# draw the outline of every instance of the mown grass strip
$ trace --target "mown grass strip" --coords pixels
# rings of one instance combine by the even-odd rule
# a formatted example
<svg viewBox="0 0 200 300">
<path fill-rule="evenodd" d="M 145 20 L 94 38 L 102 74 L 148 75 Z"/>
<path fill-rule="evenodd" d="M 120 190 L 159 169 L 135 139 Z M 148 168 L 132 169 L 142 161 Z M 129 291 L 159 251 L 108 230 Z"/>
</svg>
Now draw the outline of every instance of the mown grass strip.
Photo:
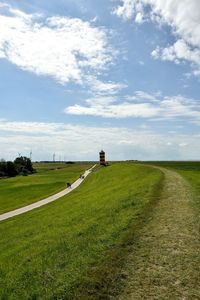
<svg viewBox="0 0 200 300">
<path fill-rule="evenodd" d="M 194 202 L 193 202 L 195 210 L 199 212 L 197 213 L 200 214 L 200 161 L 153 161 L 151 162 L 145 162 L 146 164 L 155 165 L 175 170 L 185 178 L 193 188 L 193 198 Z"/>
<path fill-rule="evenodd" d="M 55 202 L 23 215 L 8 220 L 0 224 L 1 235 L 0 252 L 0 270 L 2 287 L 0 297 L 2 299 L 85 299 L 89 299 L 88 295 L 97 297 L 110 294 L 110 286 L 104 286 L 105 282 L 116 282 L 121 275 L 120 270 L 129 247 L 136 237 L 135 233 L 140 225 L 139 221 L 143 215 L 145 219 L 157 198 L 157 191 L 162 178 L 162 173 L 158 170 L 148 167 L 125 163 L 102 168 L 90 175 L 80 187 L 67 196 Z"/>
<path fill-rule="evenodd" d="M 200 161 L 147 161 L 145 162 L 140 162 L 137 164 L 145 164 L 158 166 L 167 168 L 175 170 L 185 178 L 193 188 L 193 196 L 195 209 L 199 211 L 200 214 Z"/>
</svg>

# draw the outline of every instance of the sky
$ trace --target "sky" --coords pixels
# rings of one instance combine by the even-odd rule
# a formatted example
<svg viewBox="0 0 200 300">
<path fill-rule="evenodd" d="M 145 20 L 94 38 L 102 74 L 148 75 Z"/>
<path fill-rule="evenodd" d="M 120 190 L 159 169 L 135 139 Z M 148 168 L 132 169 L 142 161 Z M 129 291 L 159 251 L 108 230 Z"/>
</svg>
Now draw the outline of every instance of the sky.
<svg viewBox="0 0 200 300">
<path fill-rule="evenodd" d="M 200 0 L 195 0 L 46 0 L 18 0 L 0 1 L 0 158 L 12 160 L 19 155 L 29 156 L 31 151 L 33 161 L 52 160 L 54 152 L 56 160 L 98 160 L 98 153 L 102 148 L 106 153 L 106 160 L 200 160 Z"/>
</svg>

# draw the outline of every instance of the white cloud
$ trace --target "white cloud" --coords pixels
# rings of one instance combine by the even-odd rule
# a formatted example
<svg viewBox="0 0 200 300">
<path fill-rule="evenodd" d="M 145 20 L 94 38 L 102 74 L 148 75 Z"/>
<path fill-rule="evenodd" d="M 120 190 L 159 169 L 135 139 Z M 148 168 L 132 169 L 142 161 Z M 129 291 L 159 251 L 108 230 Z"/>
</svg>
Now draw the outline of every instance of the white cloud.
<svg viewBox="0 0 200 300">
<path fill-rule="evenodd" d="M 148 101 L 156 102 L 159 101 L 157 98 L 159 95 L 159 93 L 151 94 L 148 93 L 143 91 L 136 91 L 133 96 L 128 96 L 127 99 L 132 100 L 144 101 L 145 99 L 145 102 Z"/>
<path fill-rule="evenodd" d="M 115 14 L 119 17 L 121 17 L 125 20 L 131 19 L 133 17 L 134 13 L 134 1 L 130 0 L 124 0 L 123 3 L 124 4 L 119 6 L 112 12 Z"/>
<path fill-rule="evenodd" d="M 145 63 L 143 61 L 139 61 L 139 63 L 142 67 Z"/>
<path fill-rule="evenodd" d="M 164 117 L 169 118 L 184 117 L 188 118 L 192 120 L 200 120 L 200 108 L 199 104 L 200 100 L 189 99 L 181 96 L 177 96 L 173 97 L 164 97 L 164 99 L 160 102 L 160 106 Z"/>
<path fill-rule="evenodd" d="M 166 97 L 163 96 L 158 93 L 153 95 L 147 93 L 142 91 L 136 91 L 133 96 L 127 96 L 125 102 L 118 102 L 116 97 L 106 97 L 104 96 L 87 99 L 85 105 L 80 105 L 76 104 L 65 109 L 65 113 L 69 114 L 80 115 L 85 115 L 98 116 L 106 118 L 125 118 L 129 117 L 136 118 L 161 119 L 165 119 L 188 118 L 188 121 L 194 121 L 200 120 L 199 100 L 189 99 L 182 96 Z"/>
<path fill-rule="evenodd" d="M 1 131 L 0 142 L 1 146 L 0 153 L 0 158 L 13 159 L 17 156 L 19 152 L 23 155 L 29 155 L 32 148 L 34 160 L 52 160 L 52 156 L 55 151 L 56 159 L 77 160 L 98 160 L 98 151 L 103 148 L 106 152 L 106 156 L 108 160 L 136 159 L 170 159 L 199 159 L 200 135 L 174 134 L 159 134 L 149 129 L 142 128 L 130 129 L 123 127 L 93 127 L 60 123 L 15 122 L 4 121 L 0 121 L 0 133 Z"/>
<path fill-rule="evenodd" d="M 139 24 L 142 24 L 144 22 L 143 15 L 140 11 L 139 14 L 138 12 L 135 18 L 135 22 Z"/>
<path fill-rule="evenodd" d="M 172 44 L 163 48 L 159 48 L 159 47 L 152 52 L 152 56 L 157 59 L 160 58 L 164 60 L 169 60 L 177 63 L 183 60 L 191 62 L 195 75 L 199 75 L 200 71 L 200 0 L 127 0 L 122 0 L 120 5 L 114 10 L 114 14 L 121 17 L 125 20 L 134 18 L 136 23 L 140 13 L 142 20 L 155 22 L 161 25 L 166 24 L 172 28 L 172 33 L 177 40 Z"/>
<path fill-rule="evenodd" d="M 42 16 L 35 14 L 27 14 L 21 11 L 14 9 L 10 6 L 1 4 L 0 9 L 0 58 L 6 59 L 23 69 L 33 72 L 39 75 L 47 75 L 54 78 L 61 83 L 66 83 L 69 81 L 80 83 L 87 79 L 88 73 L 95 77 L 97 73 L 105 69 L 112 61 L 114 55 L 109 45 L 109 33 L 104 28 L 96 27 L 88 22 L 83 21 L 77 18 L 61 17 L 51 17 L 46 19 Z"/>
<path fill-rule="evenodd" d="M 89 85 L 91 90 L 91 91 L 95 93 L 95 95 L 112 95 L 116 94 L 121 90 L 127 87 L 127 85 L 123 83 L 118 83 L 110 81 L 106 82 L 104 82 L 95 78 L 91 76 L 88 76 L 87 79 L 87 85 Z"/>
<path fill-rule="evenodd" d="M 115 14 L 119 17 L 121 17 L 125 20 L 132 19 L 134 19 L 136 23 L 142 23 L 144 18 L 143 4 L 142 4 L 140 0 L 124 0 L 120 1 L 123 4 L 121 5 L 120 5 L 112 12 Z"/>
<path fill-rule="evenodd" d="M 148 103 L 131 103 L 129 102 L 117 103 L 115 99 L 111 98 L 104 97 L 100 98 L 93 98 L 86 100 L 86 106 L 77 105 L 70 106 L 65 109 L 65 112 L 69 114 L 80 115 L 85 115 L 98 116 L 106 118 L 119 118 L 136 117 L 149 118 L 156 117 L 159 113 L 159 108 L 153 106 Z"/>
<path fill-rule="evenodd" d="M 173 61 L 178 64 L 183 60 L 185 60 L 189 61 L 195 64 L 197 68 L 199 64 L 200 66 L 200 49 L 193 49 L 183 40 L 178 40 L 172 45 L 163 49 L 158 47 L 152 52 L 152 56 L 156 59 L 160 58 L 163 60 Z M 200 68 L 199 70 L 195 69 L 194 72 L 197 76 L 198 74 L 195 72 L 200 72 Z"/>
</svg>

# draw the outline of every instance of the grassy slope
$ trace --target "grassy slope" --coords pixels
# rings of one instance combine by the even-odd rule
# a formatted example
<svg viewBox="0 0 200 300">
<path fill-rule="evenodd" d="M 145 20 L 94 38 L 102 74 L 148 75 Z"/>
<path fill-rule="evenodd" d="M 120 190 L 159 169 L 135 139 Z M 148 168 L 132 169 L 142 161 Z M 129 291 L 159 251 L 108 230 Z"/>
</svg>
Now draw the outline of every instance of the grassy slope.
<svg viewBox="0 0 200 300">
<path fill-rule="evenodd" d="M 187 161 L 182 162 L 166 161 L 164 162 L 150 162 L 150 164 L 152 164 L 161 166 L 173 169 L 177 171 L 180 174 L 190 183 L 193 188 L 194 194 L 194 205 L 199 212 L 200 214 L 200 163 L 198 160 L 197 162 L 191 161 L 187 162 Z"/>
<path fill-rule="evenodd" d="M 26 177 L 24 176 L 18 176 L 13 178 L 3 179 L 0 180 L 0 214 L 21 207 L 39 200 L 44 198 L 57 192 L 65 188 L 67 182 L 72 182 L 76 180 L 83 171 L 91 166 L 91 164 L 75 164 L 71 165 L 65 164 L 36 164 L 33 166 L 37 169 L 38 173 Z"/>
<path fill-rule="evenodd" d="M 137 232 L 138 237 L 132 245 L 132 250 L 128 256 L 125 270 L 127 275 L 126 282 L 126 287 L 123 293 L 119 298 L 120 300 L 143 299 L 200 299 L 200 250 L 199 227 L 197 217 L 192 206 L 192 199 L 191 188 L 187 181 L 175 171 L 164 169 L 165 177 L 158 204 L 155 207 L 151 216 Z M 180 166 L 176 163 L 175 168 L 178 168 L 181 175 L 186 174 L 194 180 L 194 174 L 198 171 L 189 171 L 189 165 Z M 173 164 L 174 163 L 170 163 L 170 168 Z"/>
<path fill-rule="evenodd" d="M 55 202 L 41 208 L 1 223 L 1 242 L 0 246 L 1 260 L 0 272 L 2 279 L 1 299 L 74 299 L 79 298 L 77 293 L 80 287 L 84 286 L 84 282 L 88 282 L 88 277 L 93 276 L 92 268 L 103 271 L 110 264 L 106 261 L 112 258 L 112 253 L 123 239 L 132 240 L 131 232 L 138 219 L 148 205 L 152 201 L 163 174 L 158 170 L 147 167 L 130 164 L 116 164 L 109 167 L 101 169 L 89 176 L 79 188 L 69 195 Z M 122 261 L 124 254 L 122 250 L 119 256 Z M 81 295 L 80 299 L 90 299 Z"/>
</svg>

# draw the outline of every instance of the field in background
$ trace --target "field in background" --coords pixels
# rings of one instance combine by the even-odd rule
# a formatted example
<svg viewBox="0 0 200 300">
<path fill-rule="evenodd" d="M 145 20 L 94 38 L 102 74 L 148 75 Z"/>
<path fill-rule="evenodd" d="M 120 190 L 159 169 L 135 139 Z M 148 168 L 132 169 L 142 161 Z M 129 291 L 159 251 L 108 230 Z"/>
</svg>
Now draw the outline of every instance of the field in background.
<svg viewBox="0 0 200 300">
<path fill-rule="evenodd" d="M 200 161 L 146 161 L 141 163 L 147 164 L 160 166 L 168 168 L 170 168 L 181 171 L 200 171 Z"/>
<path fill-rule="evenodd" d="M 100 168 L 87 177 L 81 186 L 70 194 L 52 203 L 27 213 L 2 222 L 0 226 L 1 233 L 0 254 L 1 264 L 0 268 L 1 282 L 2 287 L 0 297 L 2 299 L 78 299 L 89 299 L 89 295 L 84 298 L 82 292 L 95 288 L 97 294 L 101 289 L 98 279 L 99 273 L 105 274 L 110 273 L 111 277 L 117 274 L 115 267 L 120 267 L 126 254 L 123 247 L 124 243 L 128 244 L 133 242 L 133 234 L 139 221 L 146 211 L 151 211 L 150 207 L 158 197 L 158 193 L 161 187 L 163 175 L 160 171 L 152 168 L 130 163 L 122 163 Z M 116 252 L 118 256 L 117 263 L 108 263 L 116 258 Z"/>
<path fill-rule="evenodd" d="M 2 179 L 0 181 L 0 214 L 24 206 L 42 199 L 58 192 L 66 187 L 67 182 L 72 182 L 76 180 L 84 171 L 93 165 L 89 163 L 77 163 L 73 164 L 57 163 L 37 163 L 32 166 L 38 171 L 35 174 L 27 176 L 17 176 L 12 178 Z"/>
</svg>

